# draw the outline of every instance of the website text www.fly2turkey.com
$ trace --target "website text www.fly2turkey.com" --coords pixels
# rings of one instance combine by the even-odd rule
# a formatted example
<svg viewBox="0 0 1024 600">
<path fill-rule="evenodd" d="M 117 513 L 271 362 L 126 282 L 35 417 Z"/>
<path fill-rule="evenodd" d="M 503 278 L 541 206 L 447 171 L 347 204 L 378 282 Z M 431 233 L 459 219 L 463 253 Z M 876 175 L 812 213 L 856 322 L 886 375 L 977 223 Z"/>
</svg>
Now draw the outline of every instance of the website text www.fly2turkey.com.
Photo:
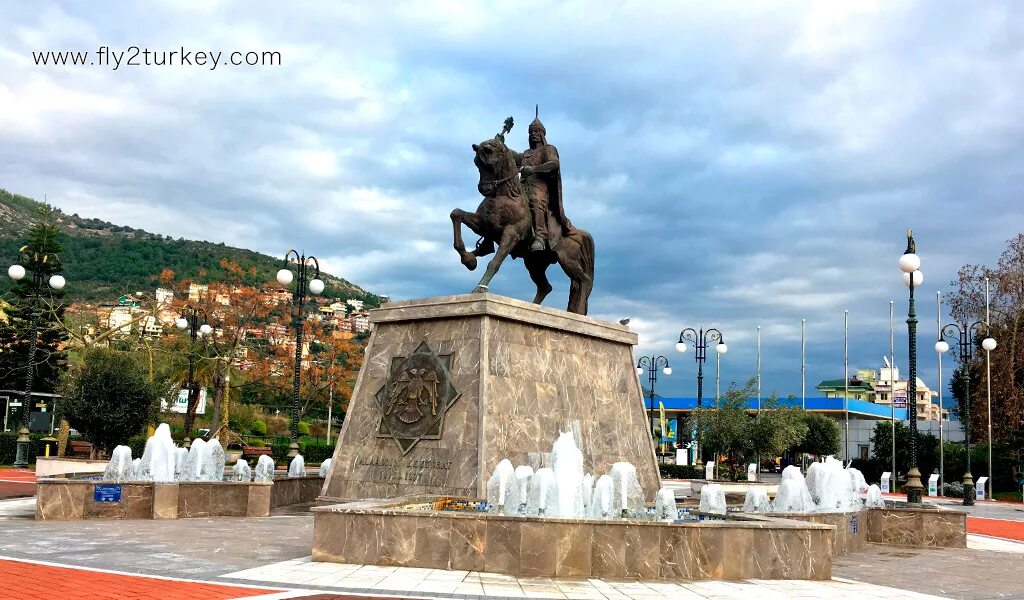
<svg viewBox="0 0 1024 600">
<path fill-rule="evenodd" d="M 166 67 L 203 68 L 211 71 L 225 66 L 245 67 L 280 66 L 282 61 L 281 53 L 277 51 L 219 51 L 190 49 L 183 46 L 174 50 L 152 50 L 148 48 L 133 45 L 123 49 L 101 46 L 95 51 L 72 51 L 58 50 L 36 51 L 31 52 L 36 66 L 73 66 L 109 68 L 114 71 L 134 67 Z"/>
</svg>

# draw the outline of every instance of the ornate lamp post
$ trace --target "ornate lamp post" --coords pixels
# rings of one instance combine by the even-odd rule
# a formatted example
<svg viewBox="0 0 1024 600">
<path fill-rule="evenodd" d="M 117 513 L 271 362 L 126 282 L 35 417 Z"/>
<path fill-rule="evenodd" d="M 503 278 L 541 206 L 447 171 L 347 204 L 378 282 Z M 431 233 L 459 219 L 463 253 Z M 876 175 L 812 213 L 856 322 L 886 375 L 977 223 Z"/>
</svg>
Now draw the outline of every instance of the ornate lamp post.
<svg viewBox="0 0 1024 600">
<path fill-rule="evenodd" d="M 58 291 L 63 289 L 67 281 L 61 274 L 53 274 L 46 280 L 46 273 L 60 270 L 60 262 L 56 253 L 39 251 L 30 246 L 24 246 L 20 250 L 19 262 L 9 267 L 8 274 L 15 282 L 25 278 L 26 274 L 31 273 L 32 277 L 27 294 L 30 300 L 29 317 L 30 340 L 23 403 L 22 426 L 19 431 L 14 468 L 24 468 L 28 466 L 29 444 L 29 429 L 35 368 L 35 357 L 37 346 L 39 310 L 38 302 L 48 287 Z"/>
<path fill-rule="evenodd" d="M 681 353 L 685 353 L 687 349 L 687 340 L 694 345 L 694 357 L 697 364 L 697 405 L 698 409 L 702 407 L 703 387 L 703 365 L 706 359 L 706 352 L 709 342 L 714 343 L 716 352 L 718 357 L 727 352 L 728 348 L 724 341 L 721 333 L 717 328 L 702 329 L 696 330 L 692 328 L 686 328 L 680 332 L 679 339 L 676 345 L 676 350 Z M 699 448 L 696 460 L 700 460 Z M 716 371 L 716 382 L 718 376 Z M 698 439 L 700 433 L 698 428 Z"/>
<path fill-rule="evenodd" d="M 187 303 L 174 323 L 179 330 L 189 329 L 190 343 L 188 355 L 188 373 L 186 385 L 187 393 L 187 402 L 184 432 L 187 437 L 191 435 L 199 399 L 198 387 L 195 382 L 195 345 L 198 338 L 212 334 L 212 328 L 207 322 L 209 318 L 203 309 Z"/>
<path fill-rule="evenodd" d="M 663 356 L 643 356 L 638 361 L 636 369 L 638 376 L 642 376 L 646 368 L 648 373 L 649 389 L 649 417 L 652 441 L 654 437 L 654 413 L 655 386 L 657 379 L 657 371 L 660 366 L 666 376 L 671 375 L 672 371 L 667 358 Z"/>
<path fill-rule="evenodd" d="M 950 346 L 946 339 L 948 337 L 953 338 L 958 347 L 958 357 L 961 368 L 966 368 L 964 413 L 962 421 L 965 436 L 966 458 L 966 471 L 963 478 L 964 495 L 962 504 L 966 506 L 975 505 L 975 486 L 971 470 L 970 406 L 971 402 L 969 364 L 973 357 L 975 348 L 974 342 L 981 334 L 984 325 L 980 320 L 973 323 L 951 323 L 944 326 L 941 330 L 940 337 L 935 345 L 935 349 L 940 355 L 949 351 Z M 986 327 L 986 336 L 980 345 L 988 352 L 996 348 L 996 340 L 988 336 Z"/>
<path fill-rule="evenodd" d="M 278 271 L 276 279 L 284 287 L 291 284 L 296 275 L 288 268 L 291 262 L 295 263 L 298 273 L 296 285 L 293 291 L 293 323 L 296 334 L 296 342 L 292 404 L 290 418 L 291 441 L 287 457 L 292 458 L 299 454 L 298 437 L 298 430 L 300 403 L 300 385 L 302 354 L 303 312 L 308 292 L 317 295 L 322 294 L 325 284 L 319 277 L 320 272 L 318 261 L 314 256 L 306 256 L 290 248 L 284 258 L 284 267 Z"/>
<path fill-rule="evenodd" d="M 916 253 L 916 245 L 912 235 L 912 230 L 907 230 L 907 248 L 899 260 L 899 267 L 903 274 L 903 279 L 909 290 L 909 304 L 907 320 L 909 343 L 908 404 L 908 417 L 911 429 L 910 461 L 907 479 L 907 503 L 921 503 L 923 486 L 917 464 L 917 441 L 916 378 L 916 330 L 917 322 L 914 297 L 914 289 L 922 284 L 923 276 L 919 270 L 921 262 Z"/>
</svg>

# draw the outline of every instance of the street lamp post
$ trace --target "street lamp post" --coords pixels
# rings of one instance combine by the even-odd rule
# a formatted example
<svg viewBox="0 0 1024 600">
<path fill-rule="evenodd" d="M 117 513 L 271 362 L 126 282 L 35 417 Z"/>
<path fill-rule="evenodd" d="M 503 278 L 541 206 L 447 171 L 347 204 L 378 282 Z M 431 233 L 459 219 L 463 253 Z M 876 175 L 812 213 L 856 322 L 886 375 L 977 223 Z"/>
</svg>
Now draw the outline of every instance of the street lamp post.
<svg viewBox="0 0 1024 600">
<path fill-rule="evenodd" d="M 958 347 L 958 356 L 960 365 L 964 372 L 964 386 L 965 392 L 964 411 L 961 422 L 964 430 L 966 454 L 966 471 L 963 478 L 964 494 L 962 505 L 970 506 L 975 503 L 975 486 L 971 470 L 970 404 L 971 406 L 969 364 L 974 354 L 974 340 L 980 336 L 984 324 L 979 320 L 973 323 L 951 323 L 944 326 L 941 331 L 939 340 L 935 343 L 935 349 L 940 355 L 949 351 L 950 346 L 946 338 L 953 338 Z M 987 351 L 992 351 L 996 346 L 996 341 L 987 335 L 986 330 L 986 336 L 980 345 Z"/>
<path fill-rule="evenodd" d="M 904 283 L 909 287 L 909 300 L 907 321 L 909 342 L 908 405 L 908 416 L 911 428 L 910 461 L 907 479 L 907 503 L 921 503 L 923 487 L 917 463 L 917 430 L 916 363 L 916 330 L 917 322 L 914 297 L 914 289 L 922 284 L 923 276 L 919 269 L 921 262 L 916 252 L 916 245 L 911 231 L 907 230 L 907 248 L 898 263 L 903 275 Z"/>
<path fill-rule="evenodd" d="M 17 440 L 15 461 L 12 465 L 16 468 L 24 468 L 28 466 L 29 445 L 29 429 L 35 368 L 35 357 L 37 346 L 39 310 L 38 302 L 48 287 L 58 291 L 66 285 L 66 279 L 59 274 L 53 274 L 43 282 L 47 272 L 60 270 L 60 262 L 56 253 L 37 250 L 28 245 L 20 249 L 19 262 L 9 267 L 8 274 L 14 281 L 20 281 L 30 272 L 32 276 L 27 294 L 30 300 L 29 317 L 30 342 L 28 355 L 24 397 L 22 404 L 22 423 Z"/>
<path fill-rule="evenodd" d="M 702 408 L 703 388 L 703 365 L 706 359 L 706 352 L 709 341 L 715 344 L 715 349 L 718 357 L 727 352 L 728 348 L 724 341 L 721 333 L 717 328 L 702 329 L 696 330 L 692 328 L 687 328 L 681 331 L 676 346 L 676 350 L 681 353 L 685 353 L 687 349 L 687 340 L 694 345 L 694 357 L 697 364 L 697 409 Z M 700 460 L 700 448 L 698 444 L 697 460 Z M 699 441 L 700 430 L 698 421 L 698 429 L 697 436 Z M 716 401 L 718 391 L 716 379 Z"/>
<path fill-rule="evenodd" d="M 663 373 L 667 376 L 671 375 L 672 371 L 667 358 L 663 356 L 643 356 L 638 361 L 636 368 L 637 375 L 642 376 L 646 368 L 648 373 L 649 389 L 649 402 L 650 408 L 649 417 L 651 436 L 653 442 L 655 432 L 654 429 L 654 414 L 655 386 L 657 379 L 657 371 L 660 366 L 663 370 Z"/>
<path fill-rule="evenodd" d="M 294 262 L 297 268 L 298 274 L 296 285 L 293 291 L 293 323 L 296 334 L 296 341 L 292 404 L 290 418 L 291 441 L 287 456 L 292 459 L 299 453 L 298 432 L 300 401 L 300 384 L 302 355 L 303 311 L 308 293 L 319 296 L 324 290 L 324 283 L 319 277 L 320 273 L 318 260 L 312 256 L 306 256 L 292 249 L 286 252 L 283 268 L 277 272 L 277 282 L 284 286 L 290 285 L 296 276 L 289 268 L 289 263 Z"/>
<path fill-rule="evenodd" d="M 175 323 L 176 327 L 181 330 L 189 330 L 190 343 L 188 355 L 187 400 L 185 423 L 185 436 L 191 436 L 193 426 L 200 395 L 195 380 L 195 345 L 198 338 L 212 334 L 212 328 L 206 321 L 210 320 L 203 309 L 186 303 Z"/>
</svg>

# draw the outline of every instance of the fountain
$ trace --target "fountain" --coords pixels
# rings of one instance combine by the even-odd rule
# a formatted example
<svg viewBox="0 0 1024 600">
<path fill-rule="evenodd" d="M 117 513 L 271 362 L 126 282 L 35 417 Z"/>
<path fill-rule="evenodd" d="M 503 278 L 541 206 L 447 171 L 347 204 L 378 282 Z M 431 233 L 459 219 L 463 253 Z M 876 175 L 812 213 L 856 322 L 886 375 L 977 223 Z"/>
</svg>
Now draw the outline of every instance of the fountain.
<svg viewBox="0 0 1024 600">
<path fill-rule="evenodd" d="M 594 492 L 594 478 L 592 474 L 588 473 L 582 477 L 580 489 L 580 496 L 582 503 L 582 509 L 580 516 L 585 517 L 590 515 Z"/>
<path fill-rule="evenodd" d="M 822 463 L 813 463 L 819 466 L 814 479 L 815 487 L 812 496 L 816 490 L 816 495 L 818 510 L 824 512 L 843 512 L 860 510 L 863 506 L 860 500 L 858 491 L 854 489 L 854 482 L 856 478 L 849 470 L 844 468 L 842 462 L 830 456 Z M 863 481 L 863 475 L 859 478 Z"/>
<path fill-rule="evenodd" d="M 616 462 L 611 467 L 610 472 L 613 482 L 612 507 L 615 513 L 625 519 L 643 506 L 643 492 L 637 479 L 636 470 L 632 464 L 625 462 Z"/>
<path fill-rule="evenodd" d="M 698 510 L 703 513 L 716 514 L 726 514 L 727 510 L 725 496 L 720 484 L 707 484 L 701 488 L 700 502 Z"/>
<path fill-rule="evenodd" d="M 506 458 L 498 464 L 487 484 L 487 500 L 490 511 L 499 514 L 506 514 L 506 501 L 514 501 L 517 496 L 515 470 L 511 462 Z"/>
<path fill-rule="evenodd" d="M 212 438 L 206 445 L 206 449 L 200 471 L 200 480 L 205 481 L 222 481 L 224 478 L 224 472 L 226 460 L 225 451 L 217 438 Z"/>
<path fill-rule="evenodd" d="M 798 466 L 790 465 L 783 470 L 782 477 L 774 502 L 769 509 L 773 512 L 792 513 L 805 513 L 810 512 L 816 508 L 804 476 Z M 807 473 L 810 474 L 810 468 Z"/>
<path fill-rule="evenodd" d="M 300 455 L 292 465 L 293 477 L 275 483 L 273 458 L 261 455 L 256 466 L 256 481 L 252 482 L 253 470 L 247 461 L 239 459 L 225 477 L 225 452 L 218 439 L 195 439 L 188 450 L 175 447 L 168 424 L 160 424 L 147 440 L 141 457 L 133 459 L 130 446 L 118 446 L 114 450 L 102 476 L 40 477 L 37 482 L 36 514 L 38 519 L 89 519 L 94 518 L 159 519 L 217 516 L 268 516 L 272 507 L 309 503 L 315 499 L 322 487 L 322 479 L 306 476 Z M 329 458 L 320 468 L 324 473 L 330 469 Z"/>
<path fill-rule="evenodd" d="M 261 455 L 257 462 L 255 470 L 255 477 L 254 481 L 259 482 L 274 482 L 275 462 L 270 456 L 265 455 Z"/>
<path fill-rule="evenodd" d="M 209 449 L 206 442 L 202 438 L 198 438 L 192 441 L 185 464 L 180 481 L 202 481 L 202 470 L 203 464 L 209 460 Z"/>
<path fill-rule="evenodd" d="M 326 477 L 330 470 L 332 462 L 332 458 L 326 458 L 321 464 L 319 468 L 319 472 L 318 473 L 320 477 Z"/>
<path fill-rule="evenodd" d="M 868 508 L 885 508 L 886 505 L 880 487 L 876 484 L 872 484 L 868 487 L 865 505 Z"/>
<path fill-rule="evenodd" d="M 534 469 L 528 465 L 521 465 L 515 468 L 516 487 L 517 497 L 516 495 L 517 509 L 517 513 L 521 514 L 525 514 L 526 510 L 530 482 L 534 474 Z"/>
<path fill-rule="evenodd" d="M 591 504 L 591 517 L 608 519 L 612 517 L 612 499 L 614 484 L 612 477 L 606 474 L 600 476 L 596 482 Z"/>
<path fill-rule="evenodd" d="M 239 482 L 250 482 L 252 479 L 252 470 L 245 459 L 239 459 L 232 468 L 232 480 Z"/>
<path fill-rule="evenodd" d="M 674 520 L 678 518 L 678 511 L 674 493 L 672 489 L 666 488 L 661 488 L 657 493 L 655 505 L 655 518 L 659 520 Z"/>
<path fill-rule="evenodd" d="M 751 488 L 746 491 L 742 512 L 752 512 L 761 513 L 768 512 L 771 508 L 771 503 L 767 494 L 764 488 L 759 487 L 755 488 Z"/>
<path fill-rule="evenodd" d="M 123 445 L 117 445 L 111 453 L 111 458 L 103 473 L 102 480 L 107 481 L 120 482 L 127 481 L 131 477 L 132 465 L 131 448 Z"/>
<path fill-rule="evenodd" d="M 289 465 L 288 472 L 288 477 L 293 478 L 304 477 L 306 474 L 305 464 L 304 459 L 301 454 L 297 454 L 292 460 Z"/>
<path fill-rule="evenodd" d="M 547 515 L 551 511 L 557 511 L 559 499 L 557 484 L 553 469 L 545 467 L 536 471 L 530 481 L 530 486 L 527 503 L 526 514 L 533 515 Z"/>
<path fill-rule="evenodd" d="M 582 498 L 583 468 L 583 457 L 571 432 L 561 432 L 552 449 L 552 460 L 558 495 L 557 516 L 566 517 L 575 517 L 584 515 L 584 504 Z M 630 466 L 635 481 L 635 467 Z"/>
</svg>

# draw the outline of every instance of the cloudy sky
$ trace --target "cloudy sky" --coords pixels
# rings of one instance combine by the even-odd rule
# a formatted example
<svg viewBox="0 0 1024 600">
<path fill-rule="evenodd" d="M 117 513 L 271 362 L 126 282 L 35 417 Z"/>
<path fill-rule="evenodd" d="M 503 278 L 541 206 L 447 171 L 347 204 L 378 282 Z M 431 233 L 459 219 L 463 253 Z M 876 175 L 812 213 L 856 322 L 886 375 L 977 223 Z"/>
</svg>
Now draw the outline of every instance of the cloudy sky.
<svg viewBox="0 0 1024 600">
<path fill-rule="evenodd" d="M 493 136 L 509 114 L 517 121 L 508 143 L 522 149 L 535 104 L 562 159 L 567 214 L 597 240 L 597 280 L 590 313 L 609 320 L 630 316 L 644 354 L 668 354 L 676 372 L 659 380 L 660 394 L 695 395 L 693 354 L 677 355 L 672 346 L 682 327 L 719 326 L 731 348 L 722 363 L 722 382 L 744 379 L 755 371 L 755 327 L 761 325 L 764 390 L 800 394 L 800 319 L 808 320 L 808 386 L 843 374 L 843 309 L 850 310 L 850 368 L 877 368 L 888 348 L 888 306 L 896 299 L 898 364 L 905 366 L 906 291 L 896 265 L 911 226 L 923 261 L 922 343 L 927 351 L 934 338 L 935 298 L 963 263 L 994 262 L 1006 240 L 1023 229 L 1024 6 L 1018 2 L 498 2 L 386 2 L 302 4 L 172 0 L 141 4 L 0 2 L 0 188 L 51 201 L 62 209 L 173 236 L 212 240 L 277 255 L 293 245 L 318 256 L 330 271 L 394 299 L 467 292 L 480 275 L 464 271 L 451 247 L 450 209 L 474 209 L 479 200 L 470 144 Z M 222 52 L 220 66 L 112 66 L 96 59 L 101 46 L 117 52 L 144 49 Z M 492 288 L 528 300 L 534 292 L 521 264 L 508 262 Z M 89 51 L 90 66 L 38 66 L 32 52 Z M 280 66 L 223 65 L 231 51 L 280 52 Z M 550 305 L 562 307 L 569 282 L 553 269 Z M 920 374 L 934 384 L 934 354 L 925 351 Z"/>
</svg>

